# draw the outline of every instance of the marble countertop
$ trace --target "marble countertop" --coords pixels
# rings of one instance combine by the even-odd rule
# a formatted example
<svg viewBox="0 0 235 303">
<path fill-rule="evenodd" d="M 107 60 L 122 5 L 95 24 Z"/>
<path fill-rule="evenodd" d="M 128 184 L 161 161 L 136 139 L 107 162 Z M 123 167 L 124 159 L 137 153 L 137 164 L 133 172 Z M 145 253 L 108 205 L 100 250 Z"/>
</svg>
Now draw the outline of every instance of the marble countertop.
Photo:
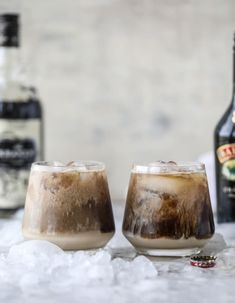
<svg viewBox="0 0 235 303">
<path fill-rule="evenodd" d="M 21 223 L 23 211 L 19 211 L 10 219 L 0 219 L 0 302 L 103 302 L 189 302 L 234 302 L 235 294 L 235 224 L 225 224 L 216 227 L 216 234 L 204 248 L 203 254 L 212 254 L 217 255 L 217 263 L 214 268 L 204 269 L 191 266 L 188 258 L 147 258 L 136 254 L 134 249 L 121 234 L 121 224 L 123 212 L 123 205 L 116 205 L 114 209 L 117 231 L 114 237 L 105 248 L 94 251 L 65 252 L 56 246 L 45 241 L 24 241 L 21 232 Z"/>
</svg>

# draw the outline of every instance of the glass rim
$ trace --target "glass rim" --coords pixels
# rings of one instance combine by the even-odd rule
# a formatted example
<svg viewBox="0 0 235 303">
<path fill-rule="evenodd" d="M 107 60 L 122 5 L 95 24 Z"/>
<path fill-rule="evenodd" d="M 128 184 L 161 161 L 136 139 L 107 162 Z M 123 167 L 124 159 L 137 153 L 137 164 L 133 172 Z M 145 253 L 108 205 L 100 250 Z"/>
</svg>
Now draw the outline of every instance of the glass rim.
<svg viewBox="0 0 235 303">
<path fill-rule="evenodd" d="M 131 171 L 134 172 L 139 173 L 143 172 L 144 173 L 169 173 L 176 172 L 180 173 L 191 172 L 205 171 L 205 164 L 201 162 L 185 161 L 180 161 L 174 162 L 176 161 L 163 162 L 158 161 L 154 162 L 151 162 L 147 164 L 135 163 L 133 163 Z"/>
<path fill-rule="evenodd" d="M 63 170 L 70 171 L 87 172 L 105 170 L 105 164 L 102 162 L 90 160 L 77 160 L 75 161 L 71 161 L 67 163 L 66 164 L 58 161 L 39 161 L 32 163 L 32 169 L 37 168 L 42 171 L 44 170 L 49 171 L 53 170 L 60 171 L 62 172 Z M 73 162 L 73 165 L 69 165 L 72 164 Z"/>
</svg>

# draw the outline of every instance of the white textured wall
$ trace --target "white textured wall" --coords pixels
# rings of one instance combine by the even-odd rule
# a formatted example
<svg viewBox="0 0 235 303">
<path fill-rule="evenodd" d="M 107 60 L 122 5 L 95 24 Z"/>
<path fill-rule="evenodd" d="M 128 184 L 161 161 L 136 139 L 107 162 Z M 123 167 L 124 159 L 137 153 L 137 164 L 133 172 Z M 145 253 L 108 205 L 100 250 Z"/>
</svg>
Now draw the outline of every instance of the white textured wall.
<svg viewBox="0 0 235 303">
<path fill-rule="evenodd" d="M 211 149 L 213 128 L 230 100 L 232 85 L 232 41 L 235 28 L 235 0 L 229 0 L 58 0 L 24 0 L 24 52 L 28 59 L 35 61 L 38 74 L 37 84 L 45 107 L 46 125 L 46 151 L 47 159 L 60 159 L 66 161 L 73 159 L 94 159 L 104 161 L 107 165 L 112 194 L 115 198 L 123 196 L 128 181 L 130 168 L 133 161 L 150 161 L 158 159 L 171 159 L 194 160 L 201 154 Z"/>
</svg>

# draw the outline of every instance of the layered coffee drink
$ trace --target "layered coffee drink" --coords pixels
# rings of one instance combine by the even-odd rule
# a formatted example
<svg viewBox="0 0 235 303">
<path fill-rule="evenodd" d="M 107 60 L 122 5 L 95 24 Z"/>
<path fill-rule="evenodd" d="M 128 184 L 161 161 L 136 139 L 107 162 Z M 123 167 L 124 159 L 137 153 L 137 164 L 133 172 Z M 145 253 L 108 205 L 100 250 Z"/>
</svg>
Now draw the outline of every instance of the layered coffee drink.
<svg viewBox="0 0 235 303">
<path fill-rule="evenodd" d="M 131 174 L 123 224 L 123 232 L 125 236 L 135 247 L 140 252 L 152 255 L 189 255 L 193 253 L 197 253 L 214 234 L 214 223 L 205 169 L 203 164 L 191 163 L 185 163 L 177 164 L 171 161 L 166 163 L 162 161 L 144 166 L 140 165 L 134 166 Z"/>
<path fill-rule="evenodd" d="M 54 162 L 37 162 L 32 165 L 26 200 L 23 224 L 23 234 L 26 239 L 40 239 L 47 240 L 67 250 L 88 249 L 103 247 L 114 235 L 115 227 L 105 167 L 103 163 L 89 161 L 81 162 L 72 162 L 67 165 Z"/>
</svg>

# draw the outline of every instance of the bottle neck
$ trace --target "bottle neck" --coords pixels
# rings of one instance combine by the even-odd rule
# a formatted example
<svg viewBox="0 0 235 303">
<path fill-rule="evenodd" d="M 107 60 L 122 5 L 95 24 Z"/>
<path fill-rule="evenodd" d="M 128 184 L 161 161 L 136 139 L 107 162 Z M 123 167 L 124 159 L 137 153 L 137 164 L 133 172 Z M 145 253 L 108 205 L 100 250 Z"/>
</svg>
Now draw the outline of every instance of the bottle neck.
<svg viewBox="0 0 235 303">
<path fill-rule="evenodd" d="M 20 65 L 20 55 L 19 48 L 17 47 L 0 47 L 0 83 L 7 81 L 11 81 L 15 79 L 15 76 L 19 73 Z"/>
<path fill-rule="evenodd" d="M 20 52 L 18 47 L 5 47 L 1 46 L 0 49 L 0 98 L 5 100 L 6 99 L 16 99 L 19 97 L 20 87 Z"/>
<path fill-rule="evenodd" d="M 233 100 L 235 97 L 235 45 L 233 48 Z"/>
</svg>

